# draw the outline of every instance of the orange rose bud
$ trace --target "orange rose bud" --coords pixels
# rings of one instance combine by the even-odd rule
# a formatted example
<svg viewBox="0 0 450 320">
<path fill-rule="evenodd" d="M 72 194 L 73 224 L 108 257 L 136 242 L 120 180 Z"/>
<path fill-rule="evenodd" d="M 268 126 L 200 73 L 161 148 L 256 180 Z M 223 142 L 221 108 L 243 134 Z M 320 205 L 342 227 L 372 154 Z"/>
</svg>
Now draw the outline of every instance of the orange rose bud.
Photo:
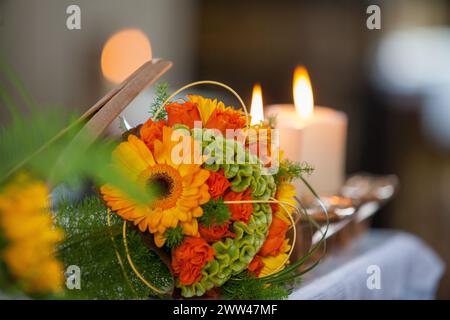
<svg viewBox="0 0 450 320">
<path fill-rule="evenodd" d="M 277 203 L 270 203 L 270 207 L 271 207 L 272 214 L 274 214 L 279 211 L 279 204 Z M 276 196 L 275 197 L 276 199 Z"/>
<path fill-rule="evenodd" d="M 194 121 L 201 121 L 200 115 L 196 105 L 191 102 L 185 102 L 181 104 L 176 102 L 170 104 L 165 107 L 167 111 L 168 116 L 168 120 L 167 122 L 168 126 L 172 127 L 176 124 L 180 124 L 185 125 L 191 129 L 194 127 Z"/>
<path fill-rule="evenodd" d="M 179 277 L 180 284 L 185 285 L 190 285 L 201 280 L 201 271 L 205 264 L 213 259 L 216 251 L 202 238 L 186 237 L 182 244 L 173 251 L 172 256 L 172 268 L 175 275 Z"/>
<path fill-rule="evenodd" d="M 205 128 L 218 129 L 224 134 L 226 133 L 226 129 L 243 129 L 246 123 L 245 117 L 242 116 L 241 112 L 235 110 L 229 109 L 223 110 L 215 109 L 211 115 L 208 121 L 205 126 Z"/>
<path fill-rule="evenodd" d="M 239 203 L 237 204 L 227 204 L 231 213 L 231 220 L 236 221 L 242 221 L 247 223 L 253 211 L 253 203 Z M 232 191 L 227 192 L 224 197 L 224 201 L 235 201 L 248 200 L 252 200 L 251 194 L 251 190 L 248 189 L 244 192 L 237 193 Z"/>
<path fill-rule="evenodd" d="M 223 170 L 222 170 L 218 172 L 210 172 L 210 175 L 207 181 L 207 183 L 209 187 L 209 193 L 213 199 L 217 200 L 219 197 L 223 195 L 225 191 L 231 184 L 228 180 L 228 179 L 224 177 L 223 172 Z"/>
<path fill-rule="evenodd" d="M 284 222 L 284 221 L 280 219 L 275 216 L 273 216 L 271 225 L 270 226 L 267 238 L 260 250 L 258 254 L 262 256 L 277 256 L 281 251 L 286 235 L 289 225 Z"/>
<path fill-rule="evenodd" d="M 209 243 L 215 242 L 221 240 L 222 238 L 229 237 L 235 237 L 234 233 L 228 230 L 229 226 L 232 223 L 229 221 L 221 225 L 212 225 L 208 227 L 205 226 L 201 224 L 199 224 L 199 232 L 202 238 L 206 240 Z"/>
<path fill-rule="evenodd" d="M 154 123 L 152 119 L 148 119 L 143 125 L 140 130 L 140 135 L 141 139 L 153 153 L 154 149 L 154 142 L 157 138 L 157 140 L 162 140 L 162 133 L 164 125 L 164 121 L 162 120 L 155 122 Z"/>
<path fill-rule="evenodd" d="M 260 273 L 264 267 L 265 266 L 263 261 L 262 260 L 261 256 L 257 255 L 256 255 L 250 263 L 247 269 L 251 272 L 255 274 L 257 276 L 259 276 Z"/>
</svg>

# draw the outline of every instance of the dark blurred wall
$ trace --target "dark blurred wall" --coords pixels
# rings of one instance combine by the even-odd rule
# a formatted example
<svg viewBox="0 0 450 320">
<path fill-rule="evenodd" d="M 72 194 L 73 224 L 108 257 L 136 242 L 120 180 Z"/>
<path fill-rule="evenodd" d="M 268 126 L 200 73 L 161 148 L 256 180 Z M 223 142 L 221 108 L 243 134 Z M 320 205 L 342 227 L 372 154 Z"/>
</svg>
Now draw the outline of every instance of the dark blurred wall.
<svg viewBox="0 0 450 320">
<path fill-rule="evenodd" d="M 209 78 L 221 80 L 232 85 L 249 101 L 253 84 L 258 81 L 262 84 L 265 104 L 292 103 L 292 74 L 296 65 L 301 64 L 308 68 L 312 82 L 316 104 L 335 108 L 346 112 L 349 117 L 348 154 L 347 168 L 350 173 L 361 167 L 361 119 L 365 111 L 363 98 L 367 85 L 367 80 L 364 63 L 365 51 L 372 37 L 377 37 L 377 31 L 369 32 L 366 28 L 365 1 L 359 1 L 237 1 L 201 1 L 199 29 L 198 60 L 198 78 L 204 79 Z"/>
</svg>

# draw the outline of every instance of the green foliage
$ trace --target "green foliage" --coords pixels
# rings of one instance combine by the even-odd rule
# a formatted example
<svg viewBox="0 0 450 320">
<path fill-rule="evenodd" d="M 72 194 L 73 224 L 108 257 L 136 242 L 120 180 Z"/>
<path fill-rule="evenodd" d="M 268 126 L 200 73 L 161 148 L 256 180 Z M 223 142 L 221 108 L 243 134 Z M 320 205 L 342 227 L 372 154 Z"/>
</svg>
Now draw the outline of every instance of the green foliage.
<svg viewBox="0 0 450 320">
<path fill-rule="evenodd" d="M 235 278 L 230 280 L 224 284 L 221 288 L 224 298 L 232 300 L 277 300 L 286 299 L 290 292 L 281 284 L 266 284 L 251 274 L 246 271 L 244 271 Z"/>
<path fill-rule="evenodd" d="M 285 160 L 280 161 L 279 171 L 274 175 L 274 179 L 277 185 L 283 181 L 290 182 L 295 179 L 299 179 L 302 175 L 310 175 L 313 173 L 314 169 L 312 166 L 305 162 L 302 163 L 294 162 L 288 159 L 283 159 Z"/>
<path fill-rule="evenodd" d="M 152 116 L 155 115 L 163 103 L 169 98 L 169 94 L 168 91 L 169 87 L 167 83 L 165 81 L 164 83 L 160 83 L 156 85 L 155 96 L 153 101 L 150 107 L 150 112 Z M 167 112 L 164 107 L 158 114 L 155 120 L 157 121 L 161 120 L 165 120 L 167 117 Z"/>
<path fill-rule="evenodd" d="M 231 215 L 228 207 L 221 198 L 217 200 L 212 199 L 208 202 L 202 206 L 203 211 L 203 215 L 197 219 L 198 221 L 205 226 L 208 227 L 212 225 L 221 225 L 228 221 L 231 217 Z"/>
<path fill-rule="evenodd" d="M 166 238 L 167 236 L 166 243 L 165 243 L 168 248 L 172 249 L 177 247 L 183 242 L 184 236 L 183 231 L 181 226 L 178 226 L 174 228 L 170 228 L 166 230 Z"/>
<path fill-rule="evenodd" d="M 138 279 L 129 266 L 125 253 L 122 236 L 122 229 L 123 221 L 114 214 L 111 214 L 111 229 L 107 224 L 107 209 L 99 198 L 94 196 L 86 198 L 77 204 L 62 203 L 55 216 L 57 224 L 65 231 L 66 239 L 57 252 L 59 257 L 63 261 L 65 268 L 71 265 L 78 265 L 81 270 L 81 290 L 67 290 L 64 298 L 87 299 L 142 299 L 155 294 Z M 170 288 L 172 284 L 172 277 L 167 267 L 156 254 L 148 249 L 144 244 L 139 233 L 131 227 L 127 228 L 127 241 L 130 254 L 136 267 L 146 280 L 159 288 Z M 120 254 L 124 269 L 119 264 L 115 249 Z M 110 239 L 112 235 L 114 242 Z"/>
</svg>

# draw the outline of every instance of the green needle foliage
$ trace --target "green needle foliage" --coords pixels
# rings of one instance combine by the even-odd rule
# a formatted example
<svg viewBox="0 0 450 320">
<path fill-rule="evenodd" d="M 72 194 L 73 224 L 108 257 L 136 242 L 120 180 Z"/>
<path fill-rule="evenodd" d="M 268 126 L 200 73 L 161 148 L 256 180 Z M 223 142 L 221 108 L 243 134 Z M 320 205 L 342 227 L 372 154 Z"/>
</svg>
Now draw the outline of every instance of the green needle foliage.
<svg viewBox="0 0 450 320">
<path fill-rule="evenodd" d="M 123 244 L 122 231 L 123 221 L 112 212 L 111 217 L 111 229 L 107 224 L 107 209 L 98 197 L 93 196 L 86 198 L 77 204 L 61 203 L 55 216 L 57 224 L 64 229 L 66 238 L 57 253 L 66 268 L 71 265 L 79 266 L 81 270 L 81 290 L 67 290 L 64 298 L 81 299 L 142 299 L 157 295 L 142 283 L 133 272 L 127 260 Z M 129 226 L 127 230 L 127 241 L 131 258 L 135 266 L 148 282 L 159 288 L 170 289 L 173 285 L 172 277 L 167 267 L 158 256 L 147 248 L 143 242 L 139 233 Z M 117 257 L 116 248 L 121 257 L 124 268 L 123 271 Z M 112 235 L 114 242 L 110 239 Z"/>
<path fill-rule="evenodd" d="M 209 227 L 212 225 L 222 225 L 230 219 L 231 215 L 228 206 L 224 203 L 223 199 L 216 200 L 212 199 L 202 206 L 203 211 L 203 215 L 197 219 L 203 226 Z"/>
<path fill-rule="evenodd" d="M 290 292 L 281 284 L 266 284 L 248 272 L 244 271 L 235 278 L 225 283 L 221 288 L 222 293 L 226 299 L 235 300 L 277 300 L 286 299 Z"/>
<path fill-rule="evenodd" d="M 280 161 L 279 170 L 274 176 L 275 181 L 277 185 L 283 181 L 290 182 L 293 180 L 298 179 L 304 175 L 311 175 L 315 169 L 307 163 L 302 163 L 294 162 L 288 159 L 283 159 L 285 160 Z"/>
<path fill-rule="evenodd" d="M 165 82 L 156 85 L 155 95 L 154 100 L 151 105 L 150 108 L 150 112 L 152 116 L 155 115 L 163 103 L 169 98 L 169 94 L 168 91 L 169 87 L 167 83 Z M 159 113 L 157 116 L 155 120 L 157 121 L 161 120 L 165 120 L 167 117 L 167 112 L 164 107 Z"/>
<path fill-rule="evenodd" d="M 183 231 L 181 226 L 178 226 L 174 228 L 170 228 L 166 230 L 166 238 L 167 236 L 166 242 L 166 246 L 171 249 L 178 247 L 183 241 L 184 237 Z"/>
</svg>

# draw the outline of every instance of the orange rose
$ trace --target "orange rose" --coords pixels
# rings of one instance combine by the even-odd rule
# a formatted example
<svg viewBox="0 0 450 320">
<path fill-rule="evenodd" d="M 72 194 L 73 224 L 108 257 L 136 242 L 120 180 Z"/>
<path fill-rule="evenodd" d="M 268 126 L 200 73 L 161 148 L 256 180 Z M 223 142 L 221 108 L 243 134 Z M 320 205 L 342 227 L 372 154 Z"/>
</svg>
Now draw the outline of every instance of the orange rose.
<svg viewBox="0 0 450 320">
<path fill-rule="evenodd" d="M 173 126 L 176 124 L 182 124 L 188 126 L 191 130 L 194 126 L 194 121 L 201 121 L 200 115 L 198 110 L 195 104 L 191 102 L 185 102 L 181 104 L 175 102 L 170 104 L 165 107 L 167 111 L 168 117 L 168 126 Z"/>
<path fill-rule="evenodd" d="M 277 203 L 270 203 L 270 207 L 271 207 L 272 214 L 274 214 L 279 211 L 279 204 Z"/>
<path fill-rule="evenodd" d="M 230 227 L 228 226 L 232 223 L 229 221 L 221 225 L 212 225 L 208 227 L 205 226 L 201 224 L 199 226 L 199 232 L 202 238 L 204 239 L 209 243 L 218 241 L 225 237 L 233 237 L 236 235 L 227 229 Z"/>
<path fill-rule="evenodd" d="M 267 238 L 260 250 L 258 254 L 262 256 L 276 256 L 282 252 L 282 248 L 286 235 L 289 225 L 279 218 L 273 216 L 271 225 L 270 226 Z"/>
<path fill-rule="evenodd" d="M 255 274 L 255 276 L 259 276 L 260 273 L 264 267 L 265 266 L 263 261 L 262 260 L 261 256 L 257 255 L 256 255 L 250 263 L 247 269 L 251 272 Z"/>
<path fill-rule="evenodd" d="M 179 277 L 180 284 L 185 285 L 190 285 L 200 280 L 201 278 L 201 271 L 205 264 L 213 259 L 216 251 L 202 238 L 186 237 L 182 244 L 173 251 L 172 256 L 172 268 L 175 275 Z"/>
<path fill-rule="evenodd" d="M 163 120 L 161 120 L 157 122 L 153 122 L 152 119 L 148 119 L 143 125 L 140 130 L 140 137 L 151 151 L 154 152 L 154 142 L 157 138 L 157 140 L 162 140 L 162 133 L 164 125 L 165 125 Z"/>
<path fill-rule="evenodd" d="M 218 108 L 216 108 L 210 117 L 208 121 L 205 126 L 205 128 L 211 128 L 211 129 L 215 128 L 219 130 L 224 134 L 226 133 L 226 129 L 243 129 L 246 123 L 245 117 L 242 116 L 241 112 L 231 109 L 227 109 L 223 110 Z"/>
<path fill-rule="evenodd" d="M 217 200 L 219 197 L 223 195 L 225 191 L 231 184 L 228 180 L 228 179 L 224 177 L 223 172 L 223 170 L 222 170 L 218 172 L 210 172 L 210 175 L 207 181 L 207 183 L 209 187 L 209 193 L 213 199 Z"/>
<path fill-rule="evenodd" d="M 242 221 L 247 223 L 253 211 L 253 203 L 239 203 L 237 204 L 228 204 L 229 209 L 231 213 L 231 220 L 236 221 Z M 252 200 L 251 194 L 251 190 L 248 189 L 244 192 L 237 193 L 232 191 L 227 192 L 224 197 L 224 201 L 235 201 L 248 200 Z"/>
</svg>

